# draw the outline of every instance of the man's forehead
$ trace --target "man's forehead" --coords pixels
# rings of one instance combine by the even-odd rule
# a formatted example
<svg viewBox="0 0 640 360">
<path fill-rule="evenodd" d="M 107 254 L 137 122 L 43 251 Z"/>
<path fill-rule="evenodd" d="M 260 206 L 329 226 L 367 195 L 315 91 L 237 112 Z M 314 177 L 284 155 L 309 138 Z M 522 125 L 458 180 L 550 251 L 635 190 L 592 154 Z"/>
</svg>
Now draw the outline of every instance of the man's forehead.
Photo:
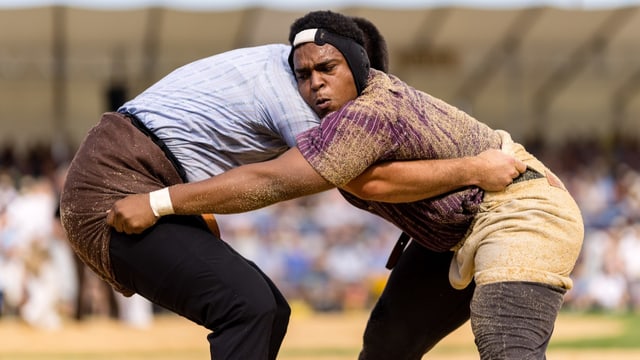
<svg viewBox="0 0 640 360">
<path fill-rule="evenodd" d="M 294 63 L 302 65 L 303 62 L 307 67 L 311 64 L 323 63 L 329 61 L 342 59 L 344 58 L 341 52 L 337 48 L 330 44 L 318 45 L 314 43 L 305 43 L 295 48 L 293 55 Z"/>
</svg>

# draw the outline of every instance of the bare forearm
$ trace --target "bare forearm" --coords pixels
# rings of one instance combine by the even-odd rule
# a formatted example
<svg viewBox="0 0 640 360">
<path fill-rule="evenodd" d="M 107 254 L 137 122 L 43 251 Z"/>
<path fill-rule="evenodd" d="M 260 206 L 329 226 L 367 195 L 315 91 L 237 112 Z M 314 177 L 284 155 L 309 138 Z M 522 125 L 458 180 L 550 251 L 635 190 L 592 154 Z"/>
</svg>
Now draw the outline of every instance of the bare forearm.
<svg viewBox="0 0 640 360">
<path fill-rule="evenodd" d="M 465 186 L 474 185 L 474 181 L 468 167 L 464 169 L 468 159 L 453 159 L 445 161 L 434 160 L 430 161 L 411 161 L 383 163 L 375 167 L 370 168 L 348 185 L 345 189 L 365 199 L 387 202 L 411 202 L 440 195 Z M 395 174 L 394 178 L 389 178 L 386 174 Z"/>
<path fill-rule="evenodd" d="M 297 149 L 293 148 L 275 160 L 239 167 L 209 179 L 194 183 L 176 185 L 145 194 L 133 194 L 117 201 L 109 211 L 106 222 L 118 231 L 128 233 L 140 233 L 157 222 L 159 216 L 171 214 L 194 215 L 215 213 L 220 214 L 238 213 L 258 209 L 277 202 L 315 193 L 334 187 L 325 180 L 306 162 Z"/>
<path fill-rule="evenodd" d="M 191 214 L 212 213 L 223 214 L 244 212 L 264 207 L 279 202 L 327 190 L 334 187 L 317 173 L 301 155 L 299 151 L 295 148 L 288 151 L 279 158 L 264 162 L 242 166 L 228 171 L 222 174 L 200 182 L 171 186 L 170 192 L 174 210 L 177 214 Z"/>
<path fill-rule="evenodd" d="M 388 202 L 410 202 L 441 195 L 468 186 L 477 186 L 489 191 L 500 191 L 510 184 L 513 178 L 526 169 L 524 163 L 498 150 L 488 150 L 476 156 L 452 159 L 407 161 L 382 163 L 371 167 L 344 188 L 355 195 L 364 199 Z"/>
<path fill-rule="evenodd" d="M 174 209 L 176 214 L 195 214 L 210 213 L 225 214 L 245 212 L 261 208 L 279 202 L 315 193 L 332 188 L 328 183 L 309 182 L 303 183 L 293 175 L 277 174 L 272 171 L 264 171 L 257 166 L 253 169 L 249 166 L 244 166 L 241 171 L 232 170 L 220 175 L 197 183 L 183 184 L 170 187 L 170 191 Z"/>
</svg>

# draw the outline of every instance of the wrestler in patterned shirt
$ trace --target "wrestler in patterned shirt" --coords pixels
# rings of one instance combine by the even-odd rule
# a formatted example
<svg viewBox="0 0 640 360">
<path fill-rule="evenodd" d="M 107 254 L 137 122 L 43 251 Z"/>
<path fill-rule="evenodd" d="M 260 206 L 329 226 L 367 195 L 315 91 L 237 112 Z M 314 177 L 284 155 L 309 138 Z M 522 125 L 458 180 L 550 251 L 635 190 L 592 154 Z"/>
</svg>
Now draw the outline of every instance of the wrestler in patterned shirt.
<svg viewBox="0 0 640 360">
<path fill-rule="evenodd" d="M 296 76 L 298 90 L 307 103 L 322 119 L 321 124 L 297 136 L 298 147 L 289 150 L 274 160 L 239 167 L 205 181 L 172 186 L 163 190 L 171 195 L 163 204 L 177 214 L 226 213 L 245 211 L 337 186 L 365 200 L 346 195 L 356 206 L 384 217 L 416 240 L 407 246 L 394 268 L 367 324 L 360 359 L 419 359 L 444 337 L 470 319 L 480 357 L 484 359 L 543 359 L 566 291 L 572 286 L 570 275 L 579 254 L 584 231 L 580 210 L 560 181 L 549 169 L 503 131 L 492 129 L 456 108 L 389 75 L 369 69 L 362 41 L 348 17 L 332 12 L 310 12 L 293 23 L 289 39 L 292 45 L 289 62 Z M 483 191 L 474 182 L 452 188 L 448 182 L 434 181 L 433 173 L 441 173 L 445 165 L 406 172 L 400 167 L 410 159 L 453 159 L 499 149 L 514 156 L 527 170 L 514 163 L 513 183 L 505 188 Z M 354 185 L 363 174 L 375 179 L 377 171 L 369 171 L 372 164 L 397 170 L 394 179 L 407 185 L 416 179 L 425 188 L 435 187 L 440 189 L 402 198 L 367 196 L 377 191 L 354 191 Z M 137 194 L 116 202 L 110 213 L 110 222 L 117 230 L 138 231 L 156 222 L 149 194 Z M 467 171 L 449 171 L 450 183 Z M 382 180 L 374 188 L 386 188 Z"/>
<path fill-rule="evenodd" d="M 327 180 L 339 188 L 345 185 L 373 164 L 387 160 L 434 159 L 470 156 L 491 148 L 500 148 L 501 141 L 497 133 L 484 124 L 452 106 L 427 94 L 418 97 L 418 92 L 391 75 L 387 76 L 377 70 L 372 70 L 367 85 L 362 94 L 350 105 L 325 117 L 320 126 L 312 128 L 298 136 L 298 147 L 309 163 Z M 430 249 L 437 251 L 449 250 L 460 241 L 467 231 L 482 200 L 483 191 L 476 187 L 468 187 L 447 195 L 424 201 L 393 204 L 362 200 L 341 189 L 343 194 L 353 205 L 384 217 Z"/>
</svg>

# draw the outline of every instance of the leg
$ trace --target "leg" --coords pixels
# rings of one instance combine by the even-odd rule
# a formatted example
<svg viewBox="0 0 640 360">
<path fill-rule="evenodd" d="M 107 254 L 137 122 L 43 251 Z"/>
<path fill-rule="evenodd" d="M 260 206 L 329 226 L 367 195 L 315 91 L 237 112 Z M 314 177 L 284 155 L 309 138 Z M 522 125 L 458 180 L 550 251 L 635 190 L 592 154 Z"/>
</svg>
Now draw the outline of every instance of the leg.
<svg viewBox="0 0 640 360">
<path fill-rule="evenodd" d="M 269 348 L 268 359 L 276 359 L 281 345 L 286 334 L 287 329 L 291 312 L 288 302 L 270 278 L 262 272 L 260 268 L 252 262 L 248 262 L 258 273 L 262 275 L 264 280 L 271 290 L 276 304 L 275 313 L 271 328 L 271 336 L 269 342 Z"/>
<path fill-rule="evenodd" d="M 78 288 L 76 296 L 74 318 L 79 321 L 84 319 L 84 315 L 86 314 L 86 300 L 85 302 L 86 280 L 85 270 L 86 265 L 82 262 L 75 252 L 73 254 L 76 266 L 76 272 L 78 284 Z"/>
<path fill-rule="evenodd" d="M 134 236 L 113 232 L 110 247 L 112 265 L 117 279 L 154 303 L 173 311 L 213 331 L 208 337 L 211 350 L 211 357 L 217 360 L 230 359 L 275 359 L 287 328 L 290 311 L 287 303 L 271 281 L 251 263 L 210 232 L 199 216 L 169 216 L 163 218 L 152 228 L 142 234 Z"/>
<path fill-rule="evenodd" d="M 383 359 L 419 359 L 438 342 L 469 319 L 469 306 L 474 288 L 473 284 L 463 290 L 454 290 L 449 283 L 448 272 L 452 256 L 451 252 L 439 253 L 431 251 L 416 243 L 411 243 L 402 255 L 393 271 L 383 292 L 372 312 L 365 331 L 363 349 L 360 355 L 360 360 Z"/>
<path fill-rule="evenodd" d="M 562 303 L 565 290 L 559 287 L 539 283 L 519 282 L 501 282 L 477 286 L 471 305 L 471 323 L 476 343 L 482 359 L 515 359 L 522 360 L 545 359 L 545 354 L 554 326 L 556 318 Z"/>
</svg>

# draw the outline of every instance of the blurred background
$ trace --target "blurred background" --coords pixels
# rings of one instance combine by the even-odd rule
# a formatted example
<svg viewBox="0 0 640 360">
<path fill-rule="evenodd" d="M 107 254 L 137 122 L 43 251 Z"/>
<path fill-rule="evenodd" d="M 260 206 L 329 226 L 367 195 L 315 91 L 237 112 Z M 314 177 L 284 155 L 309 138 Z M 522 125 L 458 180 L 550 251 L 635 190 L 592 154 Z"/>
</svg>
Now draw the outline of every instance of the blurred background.
<svg viewBox="0 0 640 360">
<path fill-rule="evenodd" d="M 69 250 L 56 213 L 58 195 L 67 165 L 86 132 L 97 122 L 101 113 L 115 108 L 175 68 L 193 60 L 235 48 L 270 43 L 286 43 L 290 23 L 310 10 L 329 9 L 371 19 L 385 36 L 389 45 L 391 72 L 417 88 L 456 105 L 492 127 L 507 130 L 558 173 L 582 208 L 587 230 L 583 251 L 574 273 L 575 287 L 567 294 L 565 311 L 631 313 L 640 309 L 640 1 L 529 1 L 483 0 L 449 1 L 385 0 L 353 1 L 260 1 L 69 1 L 0 0 L 0 317 L 17 317 L 36 329 L 59 329 L 65 322 L 100 316 L 115 318 L 135 327 L 147 327 L 161 310 L 138 298 L 125 299 L 114 293 L 80 264 Z M 270 275 L 294 305 L 317 313 L 368 309 L 376 299 L 389 273 L 383 266 L 399 232 L 396 228 L 347 204 L 335 190 L 244 214 L 219 216 L 223 237 Z"/>
</svg>

